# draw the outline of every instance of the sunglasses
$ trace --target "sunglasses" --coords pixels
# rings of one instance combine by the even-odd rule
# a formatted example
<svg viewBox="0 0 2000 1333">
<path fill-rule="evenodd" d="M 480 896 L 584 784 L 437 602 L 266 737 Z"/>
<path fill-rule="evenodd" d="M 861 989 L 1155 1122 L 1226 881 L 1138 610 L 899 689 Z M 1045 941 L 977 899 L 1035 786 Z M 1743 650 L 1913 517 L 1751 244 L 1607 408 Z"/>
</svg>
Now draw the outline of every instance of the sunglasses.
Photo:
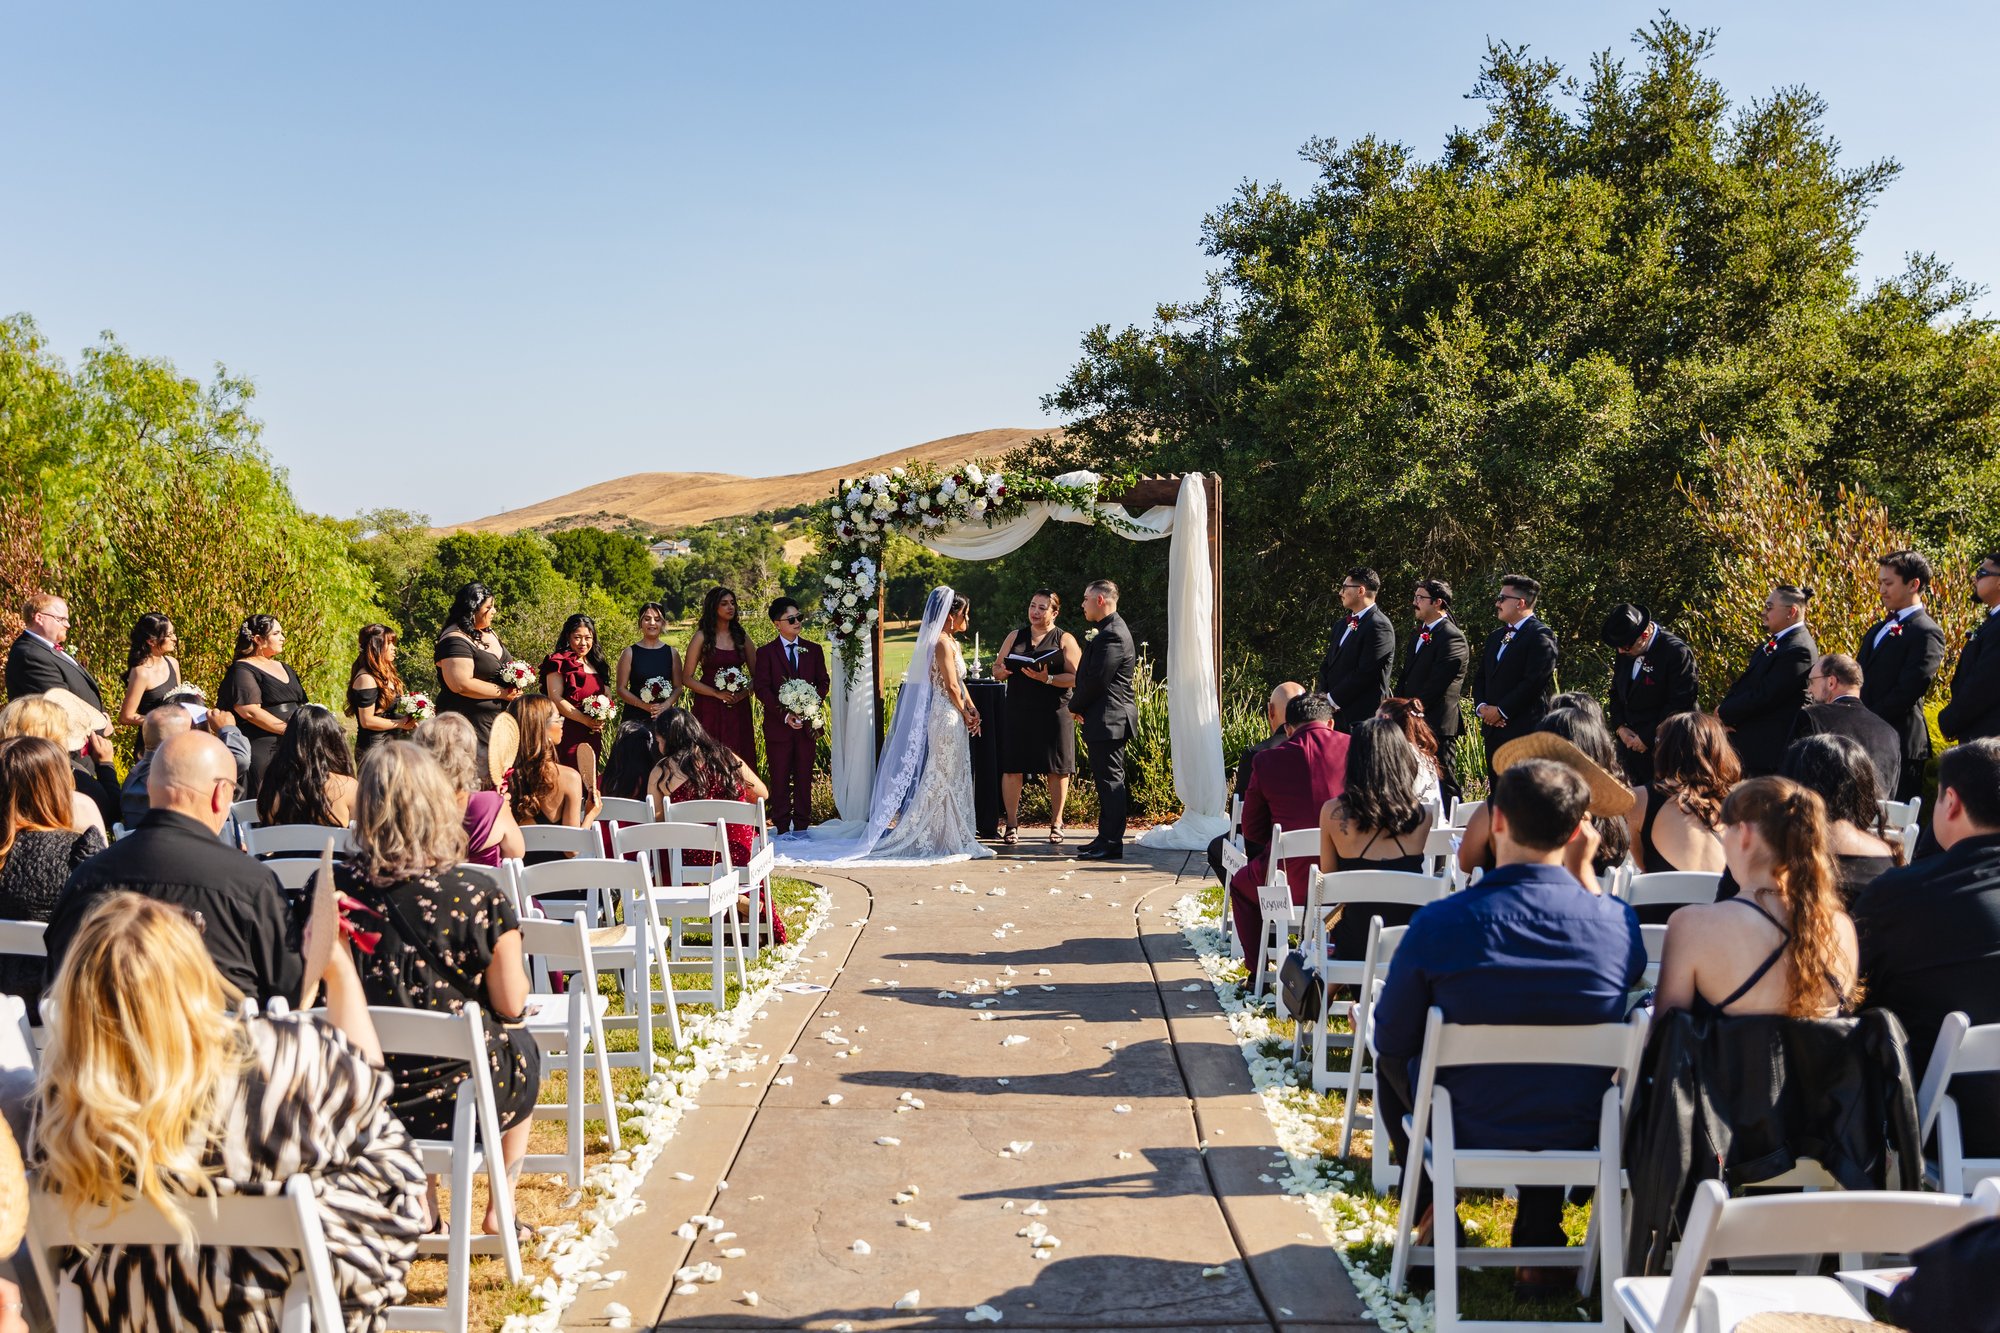
<svg viewBox="0 0 2000 1333">
<path fill-rule="evenodd" d="M 794 624 L 801 623 L 802 619 L 801 615 L 795 613 L 779 617 L 777 623 L 786 624 Z"/>
</svg>

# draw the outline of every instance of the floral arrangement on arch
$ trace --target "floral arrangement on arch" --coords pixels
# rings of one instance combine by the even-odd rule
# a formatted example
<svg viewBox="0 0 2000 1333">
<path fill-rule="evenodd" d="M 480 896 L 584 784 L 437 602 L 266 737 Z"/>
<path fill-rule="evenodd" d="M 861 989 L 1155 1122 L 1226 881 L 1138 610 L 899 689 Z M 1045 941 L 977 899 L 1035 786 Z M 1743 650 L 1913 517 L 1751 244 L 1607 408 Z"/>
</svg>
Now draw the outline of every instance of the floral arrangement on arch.
<svg viewBox="0 0 2000 1333">
<path fill-rule="evenodd" d="M 844 672 L 851 677 L 877 614 L 875 601 L 883 574 L 879 560 L 886 534 L 901 531 L 921 541 L 923 532 L 983 521 L 989 526 L 1018 517 L 1030 503 L 1052 502 L 1096 513 L 1099 521 L 1116 524 L 1116 517 L 1096 511 L 1096 497 L 1100 489 L 1123 490 L 1120 480 L 1105 477 L 1084 486 L 1038 477 L 1009 476 L 993 465 L 970 460 L 947 472 L 926 462 L 914 461 L 883 473 L 839 482 L 830 505 L 817 519 L 822 548 L 832 556 L 816 620 L 839 655 Z"/>
</svg>

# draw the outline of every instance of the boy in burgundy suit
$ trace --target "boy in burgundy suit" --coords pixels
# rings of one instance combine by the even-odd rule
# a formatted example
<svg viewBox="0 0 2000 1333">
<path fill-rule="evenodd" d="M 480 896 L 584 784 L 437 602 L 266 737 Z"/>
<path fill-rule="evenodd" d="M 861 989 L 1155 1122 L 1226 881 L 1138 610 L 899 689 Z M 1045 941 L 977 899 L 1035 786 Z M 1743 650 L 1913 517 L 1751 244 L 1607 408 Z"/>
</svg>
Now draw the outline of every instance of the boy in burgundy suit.
<svg viewBox="0 0 2000 1333">
<path fill-rule="evenodd" d="M 795 600 L 781 597 L 770 604 L 769 614 L 778 636 L 757 649 L 753 673 L 753 691 L 762 705 L 763 730 L 770 781 L 769 816 L 776 833 L 803 831 L 811 824 L 813 772 L 816 754 L 816 730 L 789 714 L 779 700 L 779 690 L 784 681 L 798 677 L 811 683 L 822 702 L 831 690 L 822 649 L 799 634 L 803 615 Z"/>
</svg>

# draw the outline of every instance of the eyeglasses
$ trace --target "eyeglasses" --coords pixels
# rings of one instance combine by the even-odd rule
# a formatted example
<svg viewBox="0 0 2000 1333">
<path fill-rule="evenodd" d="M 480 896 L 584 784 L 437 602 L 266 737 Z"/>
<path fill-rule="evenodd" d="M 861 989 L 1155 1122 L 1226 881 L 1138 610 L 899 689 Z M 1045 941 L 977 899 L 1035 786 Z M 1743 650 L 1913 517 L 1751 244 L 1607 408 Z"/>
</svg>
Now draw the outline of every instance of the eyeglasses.
<svg viewBox="0 0 2000 1333">
<path fill-rule="evenodd" d="M 1522 601 L 1526 600 L 1519 595 L 1510 593 L 1504 593 L 1495 597 L 1494 601 L 1496 605 L 1502 604 L 1512 601 Z"/>
<path fill-rule="evenodd" d="M 41 619 L 45 619 L 53 623 L 61 623 L 65 624 L 71 622 L 71 617 L 67 615 L 58 616 L 45 612 L 38 613 Z"/>
<path fill-rule="evenodd" d="M 2000 577 L 2000 571 L 1987 567 L 1983 563 L 1972 572 L 1975 582 L 1982 579 L 1994 577 Z"/>
<path fill-rule="evenodd" d="M 1343 582 L 1340 586 L 1340 590 L 1344 591 L 1357 590 L 1363 590 L 1365 586 L 1351 582 Z"/>
</svg>

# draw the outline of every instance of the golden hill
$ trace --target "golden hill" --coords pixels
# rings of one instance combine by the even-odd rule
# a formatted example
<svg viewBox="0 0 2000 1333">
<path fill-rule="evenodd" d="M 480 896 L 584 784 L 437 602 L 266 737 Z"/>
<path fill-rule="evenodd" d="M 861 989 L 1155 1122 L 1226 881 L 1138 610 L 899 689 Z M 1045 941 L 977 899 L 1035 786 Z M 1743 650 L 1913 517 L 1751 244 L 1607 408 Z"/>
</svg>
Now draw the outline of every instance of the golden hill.
<svg viewBox="0 0 2000 1333">
<path fill-rule="evenodd" d="M 576 517 L 609 526 L 627 518 L 664 529 L 702 523 L 715 519 L 784 508 L 825 498 L 840 479 L 881 471 L 914 458 L 943 465 L 971 458 L 997 458 L 1034 437 L 1059 431 L 1027 429 L 992 429 L 947 437 L 865 459 L 815 471 L 771 477 L 746 477 L 721 473 L 639 473 L 592 485 L 539 503 L 455 525 L 446 530 L 511 532 Z"/>
</svg>

